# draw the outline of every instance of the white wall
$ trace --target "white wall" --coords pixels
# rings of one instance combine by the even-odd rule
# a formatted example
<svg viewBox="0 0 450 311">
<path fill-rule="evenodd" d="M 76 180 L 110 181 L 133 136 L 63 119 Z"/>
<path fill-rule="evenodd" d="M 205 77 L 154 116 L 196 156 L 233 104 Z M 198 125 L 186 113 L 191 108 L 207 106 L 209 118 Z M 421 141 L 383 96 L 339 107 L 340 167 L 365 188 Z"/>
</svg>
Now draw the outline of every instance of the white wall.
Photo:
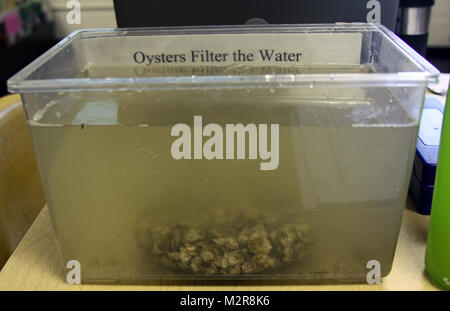
<svg viewBox="0 0 450 311">
<path fill-rule="evenodd" d="M 68 0 L 46 0 L 49 7 L 52 12 L 55 25 L 55 33 L 58 38 L 63 38 L 75 30 L 85 28 L 113 28 L 117 27 L 113 3 L 113 0 L 78 0 L 81 5 L 81 25 L 69 25 L 66 20 L 68 10 L 66 7 Z"/>
<path fill-rule="evenodd" d="M 431 46 L 450 46 L 450 0 L 436 0 L 436 2 L 432 9 L 432 14 L 430 26 L 430 31 L 428 45 Z"/>
</svg>

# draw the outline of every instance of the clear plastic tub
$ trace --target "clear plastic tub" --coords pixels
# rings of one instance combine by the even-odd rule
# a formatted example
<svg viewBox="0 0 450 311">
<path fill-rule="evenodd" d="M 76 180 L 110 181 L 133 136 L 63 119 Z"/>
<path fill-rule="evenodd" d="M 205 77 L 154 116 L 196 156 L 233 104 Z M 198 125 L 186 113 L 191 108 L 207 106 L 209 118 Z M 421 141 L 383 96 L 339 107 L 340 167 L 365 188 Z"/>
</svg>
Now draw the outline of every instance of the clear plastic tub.
<svg viewBox="0 0 450 311">
<path fill-rule="evenodd" d="M 380 265 L 381 277 L 389 274 L 395 251 L 417 137 L 418 123 L 427 83 L 437 80 L 438 71 L 384 27 L 370 24 L 317 25 L 85 30 L 73 33 L 8 81 L 9 91 L 21 93 L 54 228 L 65 261 L 80 261 L 82 281 L 95 282 L 139 282 L 174 279 L 277 279 L 309 280 L 320 279 L 365 281 L 375 259 Z"/>
</svg>

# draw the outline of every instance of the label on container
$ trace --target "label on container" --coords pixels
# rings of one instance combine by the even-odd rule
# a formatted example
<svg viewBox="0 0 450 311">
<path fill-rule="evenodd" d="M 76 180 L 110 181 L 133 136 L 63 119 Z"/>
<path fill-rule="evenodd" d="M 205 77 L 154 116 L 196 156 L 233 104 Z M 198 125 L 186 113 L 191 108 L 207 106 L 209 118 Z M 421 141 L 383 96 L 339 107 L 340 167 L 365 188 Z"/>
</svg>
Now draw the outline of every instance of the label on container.
<svg viewBox="0 0 450 311">
<path fill-rule="evenodd" d="M 116 38 L 103 38 L 94 45 L 86 45 L 90 49 L 86 52 L 92 56 L 87 58 L 96 59 L 96 66 L 108 66 L 115 65 L 134 66 L 138 65 L 147 66 L 186 66 L 227 65 L 238 64 L 264 66 L 300 66 L 317 64 L 326 65 L 359 65 L 360 61 L 362 37 L 360 33 L 285 33 L 281 34 L 222 34 L 181 35 L 134 37 L 122 37 L 119 45 Z M 106 55 L 101 54 L 106 50 L 116 52 Z"/>
<path fill-rule="evenodd" d="M 78 113 L 73 120 L 72 123 L 78 125 L 84 124 L 107 125 L 116 125 L 118 116 L 118 104 L 114 101 L 109 100 L 103 101 L 89 102 L 85 103 L 82 109 Z"/>
</svg>

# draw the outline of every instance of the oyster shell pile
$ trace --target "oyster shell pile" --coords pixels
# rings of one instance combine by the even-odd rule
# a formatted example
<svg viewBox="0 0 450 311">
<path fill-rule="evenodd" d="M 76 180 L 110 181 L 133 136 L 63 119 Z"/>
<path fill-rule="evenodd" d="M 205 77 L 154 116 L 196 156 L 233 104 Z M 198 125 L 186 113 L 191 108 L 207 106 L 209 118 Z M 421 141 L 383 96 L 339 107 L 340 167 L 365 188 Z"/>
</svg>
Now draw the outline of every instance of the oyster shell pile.
<svg viewBox="0 0 450 311">
<path fill-rule="evenodd" d="M 175 270 L 202 275 L 228 275 L 251 274 L 274 270 L 294 261 L 300 260 L 304 255 L 305 249 L 311 241 L 310 228 L 301 217 L 288 217 L 288 221 L 281 221 L 276 214 L 253 208 L 246 208 L 239 210 L 217 210 L 192 223 L 186 221 L 174 223 L 163 226 L 155 226 L 143 221 L 139 227 L 139 243 L 152 258 L 156 258 L 165 265 Z"/>
</svg>

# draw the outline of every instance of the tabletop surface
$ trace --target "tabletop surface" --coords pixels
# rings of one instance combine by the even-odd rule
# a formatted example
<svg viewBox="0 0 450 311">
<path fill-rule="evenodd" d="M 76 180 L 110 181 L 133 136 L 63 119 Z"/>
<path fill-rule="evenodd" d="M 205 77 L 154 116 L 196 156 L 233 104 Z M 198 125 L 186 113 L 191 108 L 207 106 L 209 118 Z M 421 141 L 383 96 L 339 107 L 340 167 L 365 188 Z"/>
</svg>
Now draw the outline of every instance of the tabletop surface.
<svg viewBox="0 0 450 311">
<path fill-rule="evenodd" d="M 424 271 L 424 259 L 429 221 L 429 216 L 424 216 L 415 212 L 412 203 L 409 199 L 405 209 L 396 252 L 391 273 L 386 277 L 382 279 L 382 283 L 378 285 L 359 284 L 295 285 L 291 284 L 287 285 L 277 283 L 261 285 L 242 285 L 237 282 L 233 284 L 227 283 L 222 285 L 216 283 L 212 285 L 201 281 L 194 281 L 188 285 L 174 282 L 155 285 L 71 285 L 66 283 L 64 266 L 61 255 L 58 250 L 56 237 L 52 228 L 47 206 L 45 207 L 37 218 L 0 273 L 0 290 L 141 290 L 222 290 L 227 291 L 250 290 L 383 290 L 439 290 L 440 288 L 433 283 Z"/>
</svg>

